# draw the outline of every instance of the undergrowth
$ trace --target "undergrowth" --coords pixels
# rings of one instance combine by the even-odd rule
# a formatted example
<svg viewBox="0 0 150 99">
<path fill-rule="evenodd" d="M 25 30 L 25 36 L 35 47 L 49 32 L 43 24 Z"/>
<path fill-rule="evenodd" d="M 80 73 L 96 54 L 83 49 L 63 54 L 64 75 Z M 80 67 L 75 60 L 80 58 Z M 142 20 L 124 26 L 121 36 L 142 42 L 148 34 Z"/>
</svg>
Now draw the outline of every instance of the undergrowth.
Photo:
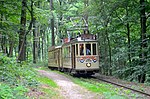
<svg viewBox="0 0 150 99">
<path fill-rule="evenodd" d="M 25 62 L 19 63 L 18 64 L 14 58 L 10 58 L 0 53 L 0 99 L 24 99 L 28 97 L 24 95 L 28 90 L 29 87 L 37 87 L 38 85 L 38 83 L 36 79 L 36 73 L 33 69 L 33 68 L 29 67 L 31 66 Z"/>
</svg>

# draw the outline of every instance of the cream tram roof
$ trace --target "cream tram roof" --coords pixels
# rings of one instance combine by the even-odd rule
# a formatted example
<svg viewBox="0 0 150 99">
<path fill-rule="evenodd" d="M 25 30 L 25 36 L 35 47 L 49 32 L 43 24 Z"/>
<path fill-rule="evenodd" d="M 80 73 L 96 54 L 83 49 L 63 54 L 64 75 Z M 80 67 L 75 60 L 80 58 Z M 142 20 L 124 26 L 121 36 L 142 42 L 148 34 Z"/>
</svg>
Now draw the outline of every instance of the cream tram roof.
<svg viewBox="0 0 150 99">
<path fill-rule="evenodd" d="M 96 35 L 92 34 L 81 34 L 81 37 L 80 35 L 77 39 L 76 37 L 77 41 L 95 41 L 96 39 Z"/>
<path fill-rule="evenodd" d="M 96 35 L 92 34 L 82 34 L 78 36 L 77 37 L 70 40 L 70 38 L 68 41 L 68 38 L 65 38 L 64 43 L 67 43 L 79 41 L 79 42 L 82 41 L 96 41 Z"/>
<path fill-rule="evenodd" d="M 52 46 L 48 48 L 48 51 L 50 51 L 58 49 L 62 47 L 63 46 Z"/>
<path fill-rule="evenodd" d="M 48 52 L 49 51 L 55 50 L 60 48 L 64 45 L 71 43 L 78 42 L 91 41 L 98 41 L 96 39 L 96 35 L 92 34 L 82 34 L 78 36 L 77 37 L 70 40 L 70 38 L 67 38 L 63 39 L 63 44 L 60 46 L 52 46 L 48 48 Z"/>
</svg>

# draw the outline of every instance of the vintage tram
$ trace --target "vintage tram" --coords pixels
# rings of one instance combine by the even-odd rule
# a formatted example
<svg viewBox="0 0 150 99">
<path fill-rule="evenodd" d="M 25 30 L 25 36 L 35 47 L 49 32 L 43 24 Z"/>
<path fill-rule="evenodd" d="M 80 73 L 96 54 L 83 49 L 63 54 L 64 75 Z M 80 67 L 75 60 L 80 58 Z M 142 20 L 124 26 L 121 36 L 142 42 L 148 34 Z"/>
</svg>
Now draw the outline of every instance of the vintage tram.
<svg viewBox="0 0 150 99">
<path fill-rule="evenodd" d="M 96 39 L 96 36 L 92 34 L 81 34 L 81 35 L 71 40 L 66 40 L 65 38 L 65 42 L 60 46 L 53 46 L 48 49 L 48 67 L 54 69 L 54 68 L 60 70 L 60 71 L 64 71 L 68 72 L 72 74 L 85 74 L 90 75 L 94 74 L 99 71 L 99 58 L 98 47 L 98 43 Z"/>
</svg>

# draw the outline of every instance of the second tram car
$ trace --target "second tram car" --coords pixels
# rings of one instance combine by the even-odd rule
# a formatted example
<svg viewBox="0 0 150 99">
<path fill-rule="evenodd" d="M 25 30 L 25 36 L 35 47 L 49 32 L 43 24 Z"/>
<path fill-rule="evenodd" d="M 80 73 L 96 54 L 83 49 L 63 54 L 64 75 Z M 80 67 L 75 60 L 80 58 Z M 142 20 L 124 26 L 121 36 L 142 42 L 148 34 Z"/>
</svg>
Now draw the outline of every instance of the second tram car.
<svg viewBox="0 0 150 99">
<path fill-rule="evenodd" d="M 48 67 L 51 68 L 55 68 L 61 71 L 71 72 L 69 73 L 74 74 L 84 74 L 91 75 L 99 71 L 99 60 L 98 47 L 98 43 L 96 39 L 95 35 L 91 34 L 81 34 L 80 36 L 76 38 L 71 40 L 68 42 L 66 42 L 60 46 L 53 46 L 48 49 Z"/>
</svg>

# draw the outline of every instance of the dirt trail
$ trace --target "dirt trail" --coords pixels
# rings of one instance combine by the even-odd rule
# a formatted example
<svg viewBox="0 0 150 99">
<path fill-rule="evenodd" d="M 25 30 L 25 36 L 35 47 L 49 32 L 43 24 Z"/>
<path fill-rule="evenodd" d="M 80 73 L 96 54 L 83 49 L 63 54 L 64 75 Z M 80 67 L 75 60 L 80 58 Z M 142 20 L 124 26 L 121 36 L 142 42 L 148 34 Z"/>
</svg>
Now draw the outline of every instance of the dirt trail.
<svg viewBox="0 0 150 99">
<path fill-rule="evenodd" d="M 68 78 L 60 74 L 54 72 L 50 72 L 42 70 L 38 70 L 39 73 L 40 71 L 40 75 L 41 74 L 48 77 L 49 78 L 55 81 L 60 88 L 60 90 L 59 90 L 61 95 L 66 99 L 102 99 L 102 96 L 99 95 L 91 92 L 80 86 L 74 83 Z"/>
</svg>

